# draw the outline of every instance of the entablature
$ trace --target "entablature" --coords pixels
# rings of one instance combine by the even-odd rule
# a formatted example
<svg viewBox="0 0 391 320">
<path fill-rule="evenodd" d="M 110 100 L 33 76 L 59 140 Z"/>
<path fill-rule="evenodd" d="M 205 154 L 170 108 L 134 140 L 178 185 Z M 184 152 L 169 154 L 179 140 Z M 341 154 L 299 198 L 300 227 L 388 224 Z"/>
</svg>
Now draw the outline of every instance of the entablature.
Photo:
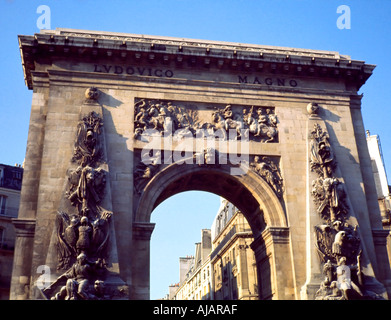
<svg viewBox="0 0 391 320">
<path fill-rule="evenodd" d="M 179 68 L 212 68 L 218 70 L 249 72 L 282 75 L 291 75 L 303 77 L 320 77 L 330 79 L 342 79 L 359 89 L 371 75 L 375 66 L 358 60 L 353 60 L 348 56 L 339 54 L 338 52 L 244 44 L 217 41 L 197 40 L 178 38 L 150 36 L 121 33 L 100 32 L 69 29 L 58 29 L 54 30 L 44 30 L 32 36 L 19 35 L 19 43 L 26 84 L 29 89 L 33 88 L 31 71 L 35 70 L 35 64 L 39 59 L 50 60 L 72 59 L 94 62 L 102 60 L 124 61 L 124 63 L 170 65 L 174 64 Z"/>
</svg>

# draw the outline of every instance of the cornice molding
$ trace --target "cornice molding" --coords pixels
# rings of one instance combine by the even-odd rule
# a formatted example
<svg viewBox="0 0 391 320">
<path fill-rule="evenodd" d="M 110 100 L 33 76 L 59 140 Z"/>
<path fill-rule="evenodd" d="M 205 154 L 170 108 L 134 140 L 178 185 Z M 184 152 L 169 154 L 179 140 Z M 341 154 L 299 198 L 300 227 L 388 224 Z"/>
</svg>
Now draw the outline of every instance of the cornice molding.
<svg viewBox="0 0 391 320">
<path fill-rule="evenodd" d="M 150 36 L 121 33 L 102 32 L 71 29 L 58 29 L 54 30 L 44 30 L 32 36 L 20 35 L 18 38 L 26 84 L 30 90 L 34 88 L 31 73 L 35 68 L 36 61 L 51 61 L 62 58 L 94 61 L 115 60 L 153 63 L 165 65 L 174 63 L 178 68 L 212 68 L 228 70 L 240 70 L 246 72 L 261 72 L 277 74 L 314 77 L 343 78 L 356 86 L 358 90 L 370 76 L 375 66 L 358 60 L 351 60 L 350 56 L 340 55 L 338 52 L 244 44 L 216 41 L 198 40 L 179 38 Z"/>
</svg>

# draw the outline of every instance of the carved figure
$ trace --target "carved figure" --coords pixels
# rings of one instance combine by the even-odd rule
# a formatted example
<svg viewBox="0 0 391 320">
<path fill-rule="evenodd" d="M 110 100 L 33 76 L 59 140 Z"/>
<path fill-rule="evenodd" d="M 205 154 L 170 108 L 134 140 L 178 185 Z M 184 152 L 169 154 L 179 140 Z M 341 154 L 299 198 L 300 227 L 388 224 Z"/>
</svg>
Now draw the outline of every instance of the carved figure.
<svg viewBox="0 0 391 320">
<path fill-rule="evenodd" d="M 151 119 L 150 121 L 152 125 L 153 123 L 153 129 L 158 130 L 163 130 L 162 134 L 172 134 L 175 128 L 174 127 L 174 120 L 172 115 L 170 111 L 164 106 L 159 103 L 152 107 Z M 158 112 L 157 114 L 155 113 Z"/>
<path fill-rule="evenodd" d="M 154 175 L 157 171 L 159 167 L 161 159 L 161 155 L 160 151 L 158 152 L 157 152 L 154 158 L 149 159 L 149 160 L 150 161 L 146 162 L 141 161 L 136 167 L 134 171 L 134 190 L 138 193 L 140 194 L 148 182 Z"/>
<path fill-rule="evenodd" d="M 248 123 L 250 133 L 254 134 L 255 137 L 262 137 L 261 142 L 266 142 L 264 143 L 275 141 L 278 132 L 276 128 L 277 124 L 277 118 L 268 107 L 265 112 L 262 108 L 258 108 L 256 111 L 257 116 L 253 117 L 254 111 L 254 107 L 252 106 L 247 117 L 247 125 Z"/>
<path fill-rule="evenodd" d="M 53 300 L 82 300 L 97 299 L 104 296 L 104 282 L 100 280 L 96 280 L 93 287 L 92 286 L 93 278 L 97 276 L 97 269 L 101 267 L 101 261 L 99 260 L 92 262 L 88 261 L 86 253 L 82 253 L 77 256 L 76 262 L 68 270 L 54 281 L 50 286 L 43 290 L 43 292 L 46 297 L 50 297 L 52 291 L 56 289 L 56 287 L 62 283 L 66 282 L 64 286 L 61 287 L 60 291 L 51 298 Z"/>
<path fill-rule="evenodd" d="M 59 212 L 57 217 L 56 224 L 57 245 L 58 261 L 59 261 L 57 269 L 65 269 L 69 268 L 75 260 L 78 254 L 83 253 L 87 254 L 92 257 L 97 257 L 105 261 L 107 254 L 107 246 L 109 239 L 109 228 L 108 226 L 112 213 L 108 211 L 104 211 L 100 217 L 90 223 L 87 217 L 84 216 L 80 219 L 76 216 L 69 217 L 67 213 L 63 212 Z"/>
<path fill-rule="evenodd" d="M 346 235 L 346 232 L 344 231 L 339 231 L 335 236 L 334 241 L 332 245 L 332 253 L 336 255 L 337 257 L 343 255 L 343 248 Z"/>
<path fill-rule="evenodd" d="M 135 117 L 135 126 L 143 131 L 143 130 L 147 129 L 147 128 L 149 124 L 148 116 L 149 116 L 148 112 L 146 108 L 146 104 L 145 100 L 141 100 L 141 105 L 139 106 L 139 110 Z"/>
<path fill-rule="evenodd" d="M 318 174 L 325 178 L 331 176 L 334 168 L 334 157 L 329 141 L 329 137 L 327 133 L 323 131 L 319 124 L 315 124 L 312 132 L 311 133 L 312 137 L 310 147 L 311 152 L 310 156 L 311 168 L 312 170 L 316 170 Z"/>
<path fill-rule="evenodd" d="M 359 261 L 358 261 L 357 265 L 348 266 L 346 257 L 341 256 L 337 263 L 331 263 L 329 259 L 324 266 L 323 271 L 325 278 L 315 296 L 315 300 L 341 300 L 362 299 L 364 296 L 371 299 L 378 298 L 372 292 L 368 292 L 364 295 L 360 287 L 362 284 L 359 277 L 360 272 Z M 357 269 L 357 275 L 355 278 L 354 276 L 353 270 Z"/>
<path fill-rule="evenodd" d="M 204 165 L 210 165 L 208 164 L 218 165 L 218 160 L 219 156 L 218 151 L 212 148 L 206 148 L 201 151 L 202 152 L 196 153 L 194 155 L 195 163 L 201 166 Z"/>
<path fill-rule="evenodd" d="M 349 264 L 357 263 L 357 257 L 360 251 L 360 240 L 357 234 L 357 229 L 347 225 L 337 230 L 329 224 L 323 224 L 321 225 L 315 226 L 315 235 L 317 240 L 316 245 L 322 261 L 325 263 L 329 260 L 335 264 L 338 262 L 341 256 L 345 256 Z"/>
<path fill-rule="evenodd" d="M 107 252 L 107 248 L 109 237 L 109 233 L 108 226 L 110 219 L 112 216 L 112 212 L 106 211 L 97 219 L 92 223 L 93 230 L 92 235 L 92 250 L 95 254 L 97 256 L 105 260 Z"/>
<path fill-rule="evenodd" d="M 317 206 L 317 210 L 318 214 L 322 216 L 325 220 L 329 222 L 333 222 L 345 215 L 346 215 L 348 211 L 348 207 L 345 201 L 346 196 L 344 188 L 342 183 L 338 179 L 334 178 L 324 178 L 320 177 L 312 182 L 313 187 L 311 191 L 315 202 Z"/>
<path fill-rule="evenodd" d="M 231 105 L 227 105 L 224 109 L 222 113 L 223 113 L 224 120 L 225 119 L 233 119 L 233 114 Z"/>
<path fill-rule="evenodd" d="M 76 251 L 78 254 L 83 253 L 88 253 L 89 250 L 91 245 L 92 229 L 88 221 L 87 217 L 83 216 L 80 221 L 81 223 L 79 227 L 78 228 L 78 235 L 79 233 L 78 239 L 76 243 Z"/>
<path fill-rule="evenodd" d="M 70 171 L 69 176 L 70 187 L 68 192 L 66 194 L 73 205 L 79 208 L 80 215 L 95 218 L 97 215 L 99 210 L 97 206 L 101 201 L 104 194 L 104 189 L 106 181 L 106 172 L 101 168 L 95 169 L 87 165 L 83 169 L 80 165 L 75 171 Z"/>
<path fill-rule="evenodd" d="M 146 129 L 152 129 L 157 131 L 164 135 L 171 134 L 177 130 L 181 130 L 181 134 L 184 135 L 184 134 L 193 136 L 194 133 L 199 127 L 197 112 L 193 110 L 185 110 L 185 108 L 173 105 L 172 102 L 148 101 L 144 99 L 135 102 L 135 116 L 134 120 L 135 126 L 135 138 L 139 137 L 141 134 L 146 133 Z"/>
<path fill-rule="evenodd" d="M 103 124 L 102 120 L 99 115 L 94 112 L 92 112 L 86 116 L 79 122 L 76 142 L 75 144 L 73 160 L 78 162 L 81 166 L 90 165 L 94 165 L 97 161 L 101 160 L 102 155 L 102 151 L 101 140 L 99 136 L 101 132 L 100 128 Z"/>
<path fill-rule="evenodd" d="M 219 131 L 219 130 L 223 133 L 223 137 L 225 140 L 229 138 L 228 133 L 230 129 L 234 129 L 236 131 L 237 135 L 235 136 L 235 140 L 239 139 L 241 136 L 242 123 L 239 121 L 233 120 L 232 117 L 230 109 L 229 109 L 224 112 L 224 114 L 228 114 L 230 117 L 225 119 L 223 115 L 220 110 L 212 113 L 212 123 L 214 126 L 215 131 Z"/>
<path fill-rule="evenodd" d="M 87 89 L 86 90 L 85 92 L 86 102 L 94 102 L 98 99 L 99 95 L 99 90 L 95 87 L 91 87 Z"/>
<path fill-rule="evenodd" d="M 69 225 L 65 228 L 64 235 L 64 239 L 68 245 L 72 248 L 74 248 L 76 247 L 76 243 L 79 237 L 78 225 L 80 224 L 80 220 L 79 217 L 75 216 L 72 216 L 71 220 L 70 218 L 70 225 Z"/>
<path fill-rule="evenodd" d="M 346 265 L 346 259 L 345 257 L 341 257 L 339 261 L 338 266 L 336 270 L 337 276 L 337 283 L 338 289 L 340 289 L 343 293 L 345 299 L 348 300 L 348 291 L 352 288 L 351 279 L 351 272 L 350 268 Z"/>
<path fill-rule="evenodd" d="M 279 169 L 275 163 L 267 157 L 262 157 L 262 160 L 259 156 L 255 156 L 254 161 L 250 163 L 250 167 L 264 179 L 274 190 L 278 197 L 281 197 L 283 193 L 283 180 L 281 175 Z"/>
<path fill-rule="evenodd" d="M 319 111 L 319 105 L 316 103 L 315 103 L 312 102 L 307 105 L 307 111 L 309 115 L 316 115 Z"/>
<path fill-rule="evenodd" d="M 216 137 L 215 132 L 221 133 L 224 139 L 228 139 L 228 131 L 233 128 L 236 133 L 235 139 L 241 139 L 250 137 L 250 132 L 253 137 L 260 137 L 260 142 L 276 142 L 278 133 L 277 126 L 277 118 L 272 108 L 265 108 L 259 107 L 255 115 L 253 115 L 254 106 L 249 113 L 245 107 L 240 114 L 234 111 L 231 105 L 227 105 L 223 108 L 217 108 L 212 114 L 212 119 L 211 123 L 207 122 L 201 123 L 199 119 L 197 110 L 174 105 L 172 102 L 166 102 L 142 99 L 135 102 L 135 115 L 134 119 L 135 129 L 134 137 L 137 138 L 144 134 L 148 134 L 147 129 L 153 129 L 161 133 L 162 135 L 175 133 L 180 137 L 207 136 L 211 135 Z"/>
<path fill-rule="evenodd" d="M 326 277 L 327 278 L 329 282 L 331 282 L 333 278 L 333 267 L 330 260 L 327 260 L 323 267 L 323 272 Z"/>
</svg>

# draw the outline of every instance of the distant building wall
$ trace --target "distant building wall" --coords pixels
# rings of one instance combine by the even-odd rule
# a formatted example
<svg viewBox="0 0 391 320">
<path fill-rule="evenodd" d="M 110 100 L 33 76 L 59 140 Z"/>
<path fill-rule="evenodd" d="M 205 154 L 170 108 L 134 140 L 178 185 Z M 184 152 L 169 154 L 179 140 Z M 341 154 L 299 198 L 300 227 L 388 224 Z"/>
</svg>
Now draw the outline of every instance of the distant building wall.
<svg viewBox="0 0 391 320">
<path fill-rule="evenodd" d="M 13 261 L 15 240 L 16 234 L 12 222 L 13 217 L 17 219 L 20 200 L 21 185 L 23 174 L 23 169 L 20 165 L 12 166 L 0 164 L 0 299 L 2 300 L 9 299 L 9 294 Z"/>
<path fill-rule="evenodd" d="M 227 200 L 221 199 L 221 205 L 213 222 L 211 230 L 207 229 L 201 230 L 201 242 L 196 244 L 194 260 L 190 257 L 180 258 L 180 284 L 169 286 L 169 300 L 251 300 L 258 299 L 258 286 L 256 262 L 254 253 L 250 246 L 253 241 L 253 237 L 251 229 L 242 213 Z M 189 267 L 185 276 L 186 267 L 191 266 Z M 193 261 L 193 265 L 189 264 Z"/>
</svg>

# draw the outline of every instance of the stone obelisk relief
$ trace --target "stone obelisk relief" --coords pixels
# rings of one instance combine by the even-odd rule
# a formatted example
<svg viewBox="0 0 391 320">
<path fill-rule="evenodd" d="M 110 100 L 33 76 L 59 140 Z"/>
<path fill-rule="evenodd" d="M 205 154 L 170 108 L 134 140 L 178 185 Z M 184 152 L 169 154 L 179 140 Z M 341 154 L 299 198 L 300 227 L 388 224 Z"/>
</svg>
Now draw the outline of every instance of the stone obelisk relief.
<svg viewBox="0 0 391 320">
<path fill-rule="evenodd" d="M 42 287 L 44 275 L 36 281 L 35 293 L 47 299 L 58 300 L 95 299 L 111 299 L 126 298 L 128 294 L 126 285 L 119 277 L 118 255 L 113 220 L 115 215 L 112 210 L 112 202 L 110 186 L 107 182 L 109 173 L 108 167 L 104 126 L 103 110 L 97 101 L 99 92 L 94 86 L 86 90 L 85 94 L 86 98 L 80 108 L 80 120 L 75 130 L 75 140 L 73 156 L 70 160 L 62 196 L 56 216 L 55 225 L 49 246 L 46 264 L 51 270 L 56 270 L 55 274 L 51 271 L 50 285 Z"/>
<path fill-rule="evenodd" d="M 326 123 L 320 116 L 321 108 L 318 104 L 309 103 L 307 110 L 309 114 L 307 143 L 308 147 L 307 196 L 307 254 L 308 276 L 306 285 L 302 289 L 302 294 L 314 297 L 318 300 L 335 300 L 366 299 L 378 298 L 375 293 L 383 286 L 376 280 L 372 267 L 368 258 L 366 245 L 361 239 L 359 224 L 350 201 L 338 164 L 335 154 L 329 140 L 329 136 Z"/>
</svg>

